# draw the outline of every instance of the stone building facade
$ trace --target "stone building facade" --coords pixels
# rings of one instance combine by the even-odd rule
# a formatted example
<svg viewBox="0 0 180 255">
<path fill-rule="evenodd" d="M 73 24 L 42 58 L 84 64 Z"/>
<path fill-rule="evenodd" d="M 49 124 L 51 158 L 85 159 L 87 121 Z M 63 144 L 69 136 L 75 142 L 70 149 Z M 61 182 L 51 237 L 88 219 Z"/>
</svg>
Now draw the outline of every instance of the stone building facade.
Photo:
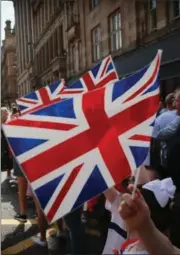
<svg viewBox="0 0 180 255">
<path fill-rule="evenodd" d="M 2 43 L 1 52 L 1 100 L 2 104 L 4 104 L 10 107 L 12 102 L 14 102 L 18 95 L 17 92 L 17 71 L 16 50 L 16 40 L 15 31 L 11 26 L 11 21 L 7 19 L 5 29 L 5 38 Z"/>
<path fill-rule="evenodd" d="M 28 90 L 49 84 L 63 77 L 70 83 L 110 53 L 114 59 L 117 70 L 120 77 L 127 75 L 137 70 L 150 62 L 156 51 L 160 47 L 164 50 L 161 76 L 164 87 L 174 88 L 179 82 L 179 65 L 180 51 L 178 51 L 180 38 L 180 0 L 174 1 L 149 0 L 145 1 L 127 0 L 128 1 L 118 0 L 61 0 L 14 0 L 16 17 L 17 35 L 19 39 L 18 48 L 19 55 L 18 62 L 20 63 L 19 68 L 18 83 L 20 88 L 27 88 L 21 90 L 23 95 Z"/>
<path fill-rule="evenodd" d="M 21 96 L 26 94 L 33 90 L 45 85 L 50 84 L 54 81 L 58 80 L 66 75 L 66 55 L 63 46 L 63 40 L 65 31 L 63 31 L 64 26 L 62 25 L 63 21 L 63 8 L 64 4 L 58 0 L 43 0 L 45 1 L 37 0 L 14 0 L 15 16 L 15 21 L 17 28 L 17 43 L 18 65 L 18 83 L 19 93 Z"/>
<path fill-rule="evenodd" d="M 155 0 L 139 1 L 133 0 L 129 1 L 116 0 L 112 1 L 106 0 L 78 0 L 76 1 L 67 1 L 65 14 L 66 20 L 66 28 L 67 34 L 66 38 L 67 58 L 67 71 L 68 77 L 73 77 L 71 82 L 86 70 L 87 70 L 98 61 L 109 54 L 111 54 L 115 62 L 116 68 L 120 77 L 128 75 L 148 64 L 156 53 L 159 48 L 163 49 L 163 54 L 161 70 L 161 90 L 163 98 L 169 92 L 180 86 L 180 55 L 179 47 L 180 43 L 180 0 L 174 1 L 166 0 L 168 1 Z"/>
<path fill-rule="evenodd" d="M 56 0 L 46 0 L 42 1 L 31 1 L 33 17 L 33 21 L 34 43 L 33 41 L 34 49 L 34 74 L 37 78 L 40 86 L 44 86 L 65 77 L 66 75 L 66 55 L 64 49 L 64 35 L 65 33 L 63 24 L 64 22 L 64 5 L 62 1 Z"/>
</svg>

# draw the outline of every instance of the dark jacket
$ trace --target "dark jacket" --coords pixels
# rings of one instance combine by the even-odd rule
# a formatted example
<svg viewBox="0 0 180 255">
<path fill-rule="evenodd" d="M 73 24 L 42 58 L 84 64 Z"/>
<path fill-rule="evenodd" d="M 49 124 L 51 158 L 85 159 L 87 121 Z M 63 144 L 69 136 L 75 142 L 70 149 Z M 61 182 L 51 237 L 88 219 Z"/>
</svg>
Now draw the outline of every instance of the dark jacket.
<svg viewBox="0 0 180 255">
<path fill-rule="evenodd" d="M 168 149 L 167 158 L 168 171 L 170 176 L 171 178 L 172 176 L 173 181 L 177 188 L 177 191 L 180 192 L 180 127 L 179 127 Z"/>
</svg>

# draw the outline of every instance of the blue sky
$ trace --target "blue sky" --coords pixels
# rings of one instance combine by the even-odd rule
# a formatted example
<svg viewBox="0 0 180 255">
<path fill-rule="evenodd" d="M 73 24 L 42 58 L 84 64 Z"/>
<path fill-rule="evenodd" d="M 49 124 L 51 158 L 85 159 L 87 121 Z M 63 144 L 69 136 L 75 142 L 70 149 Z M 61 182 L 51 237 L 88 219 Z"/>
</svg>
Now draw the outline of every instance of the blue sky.
<svg viewBox="0 0 180 255">
<path fill-rule="evenodd" d="M 15 21 L 14 14 L 14 10 L 13 3 L 10 1 L 1 1 L 1 40 L 3 40 L 5 35 L 4 33 L 5 23 L 6 20 L 11 20 L 12 22 L 12 28 L 14 25 Z"/>
</svg>

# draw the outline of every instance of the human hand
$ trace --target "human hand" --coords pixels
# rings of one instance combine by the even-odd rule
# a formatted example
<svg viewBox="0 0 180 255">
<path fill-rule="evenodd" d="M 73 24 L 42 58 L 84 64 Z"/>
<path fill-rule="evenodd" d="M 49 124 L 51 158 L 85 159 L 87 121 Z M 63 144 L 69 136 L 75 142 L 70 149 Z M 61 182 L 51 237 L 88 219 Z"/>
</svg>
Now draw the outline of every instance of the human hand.
<svg viewBox="0 0 180 255">
<path fill-rule="evenodd" d="M 151 221 L 149 208 L 139 190 L 136 190 L 136 193 L 134 199 L 131 194 L 124 194 L 122 197 L 122 201 L 120 205 L 119 210 L 120 215 L 127 225 L 130 230 L 138 230 L 146 226 L 147 223 Z M 129 190 L 132 192 L 134 188 L 134 186 L 133 185 L 129 185 Z"/>
</svg>

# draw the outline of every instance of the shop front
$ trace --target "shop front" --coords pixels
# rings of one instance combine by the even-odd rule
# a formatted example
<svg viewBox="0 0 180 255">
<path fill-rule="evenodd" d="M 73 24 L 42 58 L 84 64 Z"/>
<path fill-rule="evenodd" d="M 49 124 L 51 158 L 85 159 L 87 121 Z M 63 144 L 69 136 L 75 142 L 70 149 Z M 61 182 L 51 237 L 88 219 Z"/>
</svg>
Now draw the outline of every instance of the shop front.
<svg viewBox="0 0 180 255">
<path fill-rule="evenodd" d="M 156 53 L 159 48 L 163 50 L 162 62 L 160 71 L 161 89 L 161 94 L 163 98 L 167 93 L 171 92 L 180 87 L 180 28 L 172 33 L 167 35 L 160 39 L 143 47 L 137 49 L 129 52 L 120 56 L 115 57 L 114 60 L 115 65 L 120 78 L 129 75 L 134 72 L 142 68 L 151 62 Z"/>
</svg>

